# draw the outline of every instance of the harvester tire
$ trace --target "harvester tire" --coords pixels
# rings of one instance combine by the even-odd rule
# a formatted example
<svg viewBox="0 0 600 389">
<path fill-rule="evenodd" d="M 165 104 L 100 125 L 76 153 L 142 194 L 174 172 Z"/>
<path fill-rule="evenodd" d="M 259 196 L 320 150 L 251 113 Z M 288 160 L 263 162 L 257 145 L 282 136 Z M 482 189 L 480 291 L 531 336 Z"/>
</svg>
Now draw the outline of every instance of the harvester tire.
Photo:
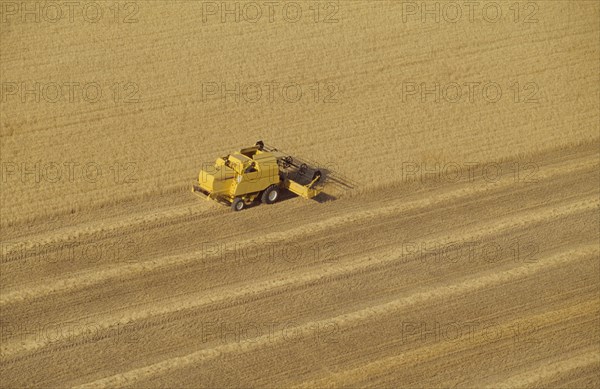
<svg viewBox="0 0 600 389">
<path fill-rule="evenodd" d="M 236 211 L 240 211 L 244 209 L 245 205 L 244 201 L 241 198 L 237 197 L 233 200 L 232 205 L 232 210 L 238 212 Z"/>
<path fill-rule="evenodd" d="M 271 185 L 265 190 L 264 191 L 261 196 L 261 202 L 265 204 L 272 204 L 278 200 L 279 196 L 279 187 L 276 185 Z"/>
</svg>

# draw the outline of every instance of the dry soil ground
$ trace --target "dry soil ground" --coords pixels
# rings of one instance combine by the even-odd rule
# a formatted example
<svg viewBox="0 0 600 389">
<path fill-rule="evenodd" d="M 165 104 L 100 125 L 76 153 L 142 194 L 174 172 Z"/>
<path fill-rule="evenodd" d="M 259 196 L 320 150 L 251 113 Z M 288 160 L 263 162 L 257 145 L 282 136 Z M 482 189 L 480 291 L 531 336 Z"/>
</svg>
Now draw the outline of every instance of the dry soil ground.
<svg viewBox="0 0 600 389">
<path fill-rule="evenodd" d="M 0 126 L 2 259 L 0 269 L 1 387 L 458 387 L 600 387 L 599 141 L 600 7 L 595 1 L 475 2 L 333 1 L 331 2 L 196 2 L 192 1 L 84 2 L 0 2 Z M 330 184 L 317 202 L 290 197 L 271 206 L 259 205 L 238 213 L 192 196 L 189 186 L 204 162 L 260 139 L 309 160 L 352 183 L 353 190 Z"/>
</svg>

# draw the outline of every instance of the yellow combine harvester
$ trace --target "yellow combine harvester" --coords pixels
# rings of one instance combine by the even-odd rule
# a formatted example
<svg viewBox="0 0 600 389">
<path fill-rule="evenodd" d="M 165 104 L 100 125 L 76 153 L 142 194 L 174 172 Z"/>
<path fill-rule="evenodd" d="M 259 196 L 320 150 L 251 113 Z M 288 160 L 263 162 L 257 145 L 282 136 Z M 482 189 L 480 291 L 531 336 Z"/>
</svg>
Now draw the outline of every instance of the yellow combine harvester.
<svg viewBox="0 0 600 389">
<path fill-rule="evenodd" d="M 321 171 L 315 170 L 310 176 L 311 169 L 304 163 L 299 163 L 290 156 L 280 152 L 276 149 L 267 147 L 262 141 L 258 141 L 255 145 L 217 159 L 214 166 L 200 171 L 197 184 L 192 185 L 192 192 L 202 198 L 219 201 L 230 205 L 234 211 L 240 211 L 259 197 L 262 203 L 271 204 L 278 200 L 282 189 L 286 189 L 306 199 L 313 198 L 321 192 L 322 188 L 317 185 L 321 178 Z"/>
</svg>

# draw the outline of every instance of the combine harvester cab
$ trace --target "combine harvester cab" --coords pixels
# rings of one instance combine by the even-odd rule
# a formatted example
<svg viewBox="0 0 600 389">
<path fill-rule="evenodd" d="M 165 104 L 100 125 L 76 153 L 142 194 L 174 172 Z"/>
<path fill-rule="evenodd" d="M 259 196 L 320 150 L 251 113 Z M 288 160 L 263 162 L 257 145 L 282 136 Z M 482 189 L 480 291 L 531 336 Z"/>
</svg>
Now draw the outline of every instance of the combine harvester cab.
<svg viewBox="0 0 600 389">
<path fill-rule="evenodd" d="M 218 201 L 232 206 L 233 211 L 240 211 L 259 197 L 264 204 L 271 204 L 279 200 L 281 190 L 286 189 L 295 194 L 306 199 L 310 199 L 318 195 L 324 189 L 316 184 L 321 180 L 321 171 L 309 168 L 307 164 L 297 162 L 290 156 L 264 145 L 263 141 L 258 141 L 254 146 L 246 148 L 223 157 L 218 158 L 212 168 L 201 170 L 198 177 L 198 182 L 192 186 L 192 192 L 202 198 Z"/>
</svg>

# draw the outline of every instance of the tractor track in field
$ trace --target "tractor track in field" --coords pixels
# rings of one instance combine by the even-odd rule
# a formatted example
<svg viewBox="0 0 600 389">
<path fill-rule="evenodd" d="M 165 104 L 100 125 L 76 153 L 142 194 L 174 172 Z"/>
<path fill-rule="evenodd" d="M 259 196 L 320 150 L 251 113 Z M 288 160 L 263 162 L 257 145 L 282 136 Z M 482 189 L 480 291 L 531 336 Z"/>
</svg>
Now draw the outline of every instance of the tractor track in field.
<svg viewBox="0 0 600 389">
<path fill-rule="evenodd" d="M 483 288 L 529 276 L 541 270 L 546 270 L 558 265 L 564 265 L 566 261 L 573 261 L 588 260 L 599 253 L 596 247 L 590 246 L 578 250 L 565 252 L 540 262 L 536 266 L 510 269 L 503 272 L 491 272 L 485 275 L 466 279 L 461 282 L 424 290 L 409 295 L 383 304 L 371 306 L 357 311 L 347 312 L 338 316 L 326 318 L 316 322 L 312 321 L 290 329 L 292 333 L 304 333 L 314 327 L 334 324 L 341 328 L 355 324 L 362 321 L 374 320 L 379 316 L 385 315 L 418 304 L 424 304 L 435 299 L 441 299 L 468 293 Z M 252 339 L 246 344 L 241 344 L 234 342 L 213 348 L 205 349 L 180 357 L 165 360 L 158 363 L 95 381 L 80 387 L 109 387 L 129 385 L 141 379 L 147 379 L 152 376 L 164 374 L 191 365 L 200 363 L 232 353 L 250 353 L 256 348 L 262 348 L 266 346 L 276 346 L 289 340 L 283 334 L 274 338 L 270 334 L 263 337 Z M 597 312 L 599 299 L 585 304 L 586 312 Z M 322 387 L 326 386 L 320 382 L 316 384 L 309 384 L 305 387 Z M 556 319 L 564 319 L 564 315 L 554 315 Z M 575 310 L 571 309 L 561 313 L 571 314 Z M 365 365 L 358 369 L 365 375 Z M 391 368 L 395 364 L 388 364 L 387 369 Z M 424 350 L 418 349 L 417 353 L 421 354 Z M 447 344 L 443 348 L 450 349 Z M 395 359 L 407 357 L 403 355 Z"/>
<path fill-rule="evenodd" d="M 17 330 L 4 334 L 0 364 L 10 378 L 11 372 L 27 370 L 42 362 L 51 366 L 26 378 L 27 383 L 58 382 L 94 387 L 175 385 L 200 374 L 194 366 L 216 363 L 224 358 L 276 358 L 284 363 L 288 348 L 309 347 L 307 355 L 321 348 L 291 343 L 284 333 L 252 337 L 246 342 L 210 340 L 198 343 L 189 343 L 206 323 L 285 321 L 292 334 L 303 334 L 316 327 L 333 326 L 344 336 L 366 325 L 387 327 L 387 317 L 428 307 L 443 317 L 453 315 L 442 302 L 467 300 L 473 302 L 454 308 L 468 317 L 474 303 L 494 296 L 503 308 L 491 313 L 504 328 L 521 319 L 550 324 L 555 332 L 567 325 L 568 303 L 584 308 L 585 318 L 599 309 L 595 288 L 585 282 L 599 272 L 593 259 L 598 257 L 594 226 L 598 215 L 597 158 L 586 150 L 542 163 L 535 183 L 516 183 L 508 178 L 491 184 L 480 181 L 433 186 L 411 197 L 395 191 L 394 187 L 384 189 L 376 200 L 369 191 L 325 204 L 310 205 L 293 199 L 271 207 L 261 207 L 230 216 L 229 211 L 199 207 L 198 215 L 212 214 L 211 221 L 195 227 L 196 216 L 190 218 L 188 203 L 137 216 L 134 222 L 121 219 L 107 219 L 78 228 L 26 237 L 50 246 L 75 239 L 119 239 L 124 235 L 136 239 L 145 235 L 146 253 L 137 253 L 132 264 L 115 261 L 70 266 L 43 285 L 24 284 L 44 256 L 15 256 L 15 248 L 2 263 L 3 290 L 0 299 L 4 325 L 30 324 L 36 328 L 68 326 L 68 336 L 54 338 Z M 288 381 L 287 385 L 341 386 L 355 381 L 362 371 L 368 377 L 385 381 L 394 365 L 412 356 L 434 364 L 434 356 L 453 350 L 454 344 L 413 345 L 414 349 L 399 353 L 384 347 L 381 353 L 371 348 L 390 340 L 375 334 L 368 353 L 354 361 L 341 359 L 338 372 L 325 371 L 321 377 L 298 372 L 299 381 Z M 236 246 L 219 253 L 184 248 L 174 253 L 160 251 L 161 239 L 188 241 L 204 229 L 214 229 L 226 217 L 251 220 L 255 211 L 262 217 L 279 214 L 282 218 L 261 227 L 250 236 L 230 231 L 217 232 L 215 241 L 234 241 Z M 539 246 L 534 262 L 514 262 L 506 252 L 498 262 L 461 262 L 461 244 L 468 242 L 508 242 L 517 239 Z M 302 248 L 333 243 L 334 250 L 327 258 L 307 256 L 288 262 L 273 258 L 254 258 L 249 262 L 228 259 L 236 250 L 276 241 Z M 565 301 L 557 301 L 557 311 L 542 306 L 540 301 L 525 301 L 522 309 L 511 308 L 502 288 L 546 291 L 537 279 L 556 280 L 556 276 L 569 278 L 571 285 L 560 287 Z M 433 254 L 411 253 L 399 255 L 398 245 L 407 242 L 421 246 L 459 244 L 449 251 L 456 254 L 459 262 L 431 263 Z M 590 350 L 585 358 L 576 357 L 560 367 L 566 372 L 598 363 Z M 97 370 L 87 370 L 77 377 L 64 370 L 83 355 Z M 115 371 L 105 353 L 123 358 L 140 356 L 140 363 Z M 304 218 L 287 221 L 285 215 L 301 208 L 306 210 Z M 369 246 L 351 240 L 355 233 L 368 234 Z M 261 382 L 249 365 L 239 366 L 256 382 Z M 170 215 L 169 223 L 154 224 L 160 215 Z M 122 339 L 126 335 L 136 334 L 133 346 Z M 540 201 L 540 193 L 553 192 L 552 199 Z M 508 374 L 488 382 L 511 382 Z M 284 303 L 291 298 L 303 302 L 298 307 Z M 45 371 L 60 373 L 51 379 Z M 575 352 L 580 340 L 569 346 Z M 350 347 L 357 339 L 346 338 Z M 550 379 L 541 369 L 536 374 Z M 472 350 L 476 345 L 466 345 L 464 350 Z"/>
<path fill-rule="evenodd" d="M 412 294 L 386 303 L 347 313 L 335 317 L 327 318 L 320 322 L 309 322 L 298 328 L 293 328 L 291 332 L 305 332 L 313 327 L 333 323 L 343 326 L 356 321 L 371 320 L 375 317 L 434 299 L 467 293 L 482 288 L 528 276 L 539 270 L 565 263 L 565 259 L 575 261 L 589 258 L 598 253 L 597 248 L 592 246 L 573 251 L 565 252 L 537 264 L 537 266 L 512 269 L 500 273 L 494 272 L 488 275 L 470 278 L 458 283 L 448 285 Z M 180 357 L 166 360 L 143 368 L 130 371 L 112 377 L 108 377 L 83 387 L 109 387 L 120 386 L 134 382 L 142 377 L 146 378 L 150 375 L 163 374 L 171 370 L 179 369 L 188 365 L 219 357 L 227 353 L 244 353 L 251 352 L 254 347 L 258 348 L 273 344 L 281 343 L 286 341 L 284 336 L 273 338 L 268 335 L 261 338 L 254 339 L 247 345 L 241 345 L 235 342 L 211 349 L 206 349 Z M 587 304 L 589 310 L 597 310 L 599 300 Z M 324 387 L 320 383 L 316 385 L 309 385 L 306 387 Z M 360 371 L 364 374 L 365 367 L 361 367 Z"/>
<path fill-rule="evenodd" d="M 129 309 L 117 316 L 109 317 L 99 321 L 93 320 L 101 329 L 110 332 L 111 328 L 155 316 L 177 313 L 184 310 L 198 309 L 202 307 L 223 304 L 224 301 L 232 301 L 227 305 L 234 304 L 239 305 L 253 300 L 325 283 L 341 278 L 346 278 L 354 274 L 363 274 L 402 262 L 416 259 L 398 255 L 397 249 L 392 247 L 386 251 L 371 253 L 367 256 L 337 265 L 314 266 L 307 272 L 299 273 L 287 273 L 284 279 L 280 276 L 243 285 L 236 285 L 232 287 L 220 288 L 197 294 L 182 294 L 163 299 L 154 300 L 150 309 L 133 312 Z M 598 209 L 598 199 L 594 196 L 575 203 L 569 203 L 560 207 L 548 207 L 542 210 L 536 210 L 521 214 L 517 218 L 509 217 L 491 222 L 479 224 L 453 235 L 449 231 L 437 236 L 432 236 L 414 243 L 425 245 L 432 242 L 447 244 L 464 241 L 470 242 L 476 241 L 508 231 L 517 229 L 550 220 Z M 18 341 L 15 345 L 8 344 L 3 347 L 2 355 L 10 355 L 13 349 L 35 350 L 48 344 Z M 86 332 L 75 333 L 71 336 L 86 336 Z M 27 298 L 39 297 L 30 293 Z M 73 292 L 72 288 L 61 292 Z M 89 316 L 85 319 L 89 320 L 94 316 Z M 100 313 L 105 316 L 108 311 Z"/>
<path fill-rule="evenodd" d="M 494 269 L 456 282 L 448 283 L 429 288 L 418 287 L 411 293 L 387 302 L 369 306 L 363 309 L 304 323 L 297 327 L 289 328 L 292 333 L 305 332 L 315 326 L 334 324 L 342 329 L 346 326 L 355 324 L 356 321 L 374 320 L 379 316 L 388 314 L 419 304 L 423 305 L 435 300 L 441 300 L 474 292 L 474 291 L 527 278 L 541 271 L 549 271 L 553 268 L 568 265 L 572 262 L 588 261 L 598 255 L 598 249 L 593 245 L 586 245 L 545 257 L 534 265 L 517 266 L 501 271 Z M 201 362 L 231 353 L 245 353 L 253 351 L 253 349 L 276 345 L 290 340 L 281 335 L 274 338 L 270 335 L 261 338 L 253 339 L 245 344 L 234 342 L 211 348 L 205 349 L 180 357 L 169 359 L 146 367 L 103 379 L 93 384 L 100 384 L 100 387 L 112 387 L 151 376 L 162 374 L 176 369 L 180 369 L 188 365 Z M 52 353 L 71 353 L 74 349 L 86 346 L 85 342 L 81 342 L 71 338 L 69 343 L 63 346 L 53 347 Z M 586 304 L 592 308 L 598 309 L 598 300 Z M 13 363 L 28 362 L 18 357 Z M 101 335 L 96 341 L 107 338 Z M 169 320 L 181 320 L 180 316 Z M 136 330 L 140 331 L 148 329 L 143 327 Z"/>
<path fill-rule="evenodd" d="M 354 382 L 365 381 L 378 374 L 389 372 L 404 359 L 409 358 L 416 361 L 420 361 L 447 352 L 456 351 L 456 345 L 445 343 L 437 343 L 431 346 L 415 349 L 408 353 L 378 360 L 356 369 L 347 370 L 334 374 L 324 379 L 303 383 L 297 388 L 326 387 L 344 387 Z M 536 315 L 532 315 L 528 319 L 540 324 L 546 325 L 563 322 L 566 316 L 582 316 L 597 312 L 600 300 L 595 300 L 555 311 L 551 310 Z M 581 356 L 567 360 L 567 364 L 557 362 L 554 367 L 562 366 L 568 370 L 575 367 L 584 366 L 600 362 L 600 354 L 596 351 L 589 351 Z M 507 382 L 490 384 L 489 388 L 512 387 L 517 383 L 523 383 L 523 381 L 515 381 L 510 385 L 511 381 L 518 377 L 513 377 Z M 540 374 L 534 374 L 527 372 L 524 376 L 529 377 L 534 376 L 531 383 L 535 383 L 540 378 Z M 513 323 L 509 322 L 501 324 L 503 328 L 510 328 Z M 479 338 L 484 333 L 474 333 L 473 338 Z M 517 379 L 523 380 L 523 375 Z"/>
<path fill-rule="evenodd" d="M 600 363 L 600 354 L 594 348 L 590 348 L 587 352 L 577 354 L 547 365 L 541 366 L 537 368 L 528 370 L 522 373 L 511 376 L 501 381 L 487 385 L 485 389 L 497 389 L 520 388 L 530 387 L 535 385 L 542 386 L 550 386 L 546 381 L 554 377 L 559 377 L 580 368 L 591 367 L 593 368 Z M 551 385 L 559 385 L 557 382 Z M 574 372 L 576 377 L 578 372 Z"/>
</svg>

